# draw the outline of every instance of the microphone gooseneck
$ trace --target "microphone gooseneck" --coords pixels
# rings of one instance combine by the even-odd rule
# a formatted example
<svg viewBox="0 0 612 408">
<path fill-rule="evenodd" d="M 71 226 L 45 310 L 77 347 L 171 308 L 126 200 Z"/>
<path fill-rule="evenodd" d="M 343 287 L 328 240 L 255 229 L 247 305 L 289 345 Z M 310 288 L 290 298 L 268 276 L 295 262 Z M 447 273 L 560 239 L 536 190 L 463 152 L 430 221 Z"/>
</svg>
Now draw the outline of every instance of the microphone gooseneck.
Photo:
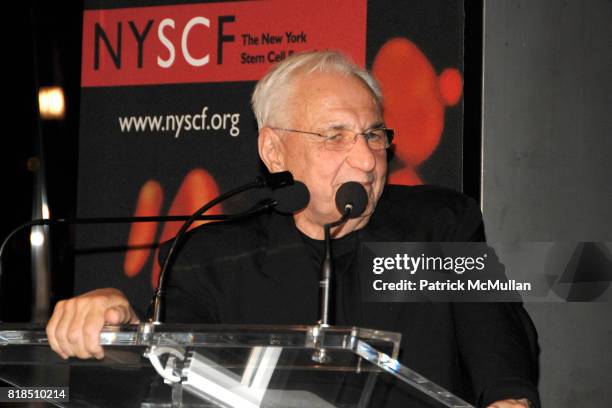
<svg viewBox="0 0 612 408">
<path fill-rule="evenodd" d="M 184 221 L 189 219 L 189 216 L 181 215 L 176 215 L 172 216 L 152 216 L 130 217 L 97 217 L 75 218 L 58 218 L 34 219 L 20 225 L 12 230 L 5 238 L 0 246 L 0 283 L 2 279 L 3 271 L 4 252 L 8 243 L 17 233 L 29 227 L 38 226 L 55 226 L 61 224 L 71 225 L 90 224 L 112 224 L 135 223 L 157 222 Z M 232 215 L 203 215 L 196 218 L 198 220 L 224 220 L 233 217 Z"/>
<path fill-rule="evenodd" d="M 322 265 L 321 279 L 319 283 L 320 289 L 320 317 L 318 324 L 322 326 L 329 326 L 331 279 L 333 272 L 333 266 L 331 250 L 331 228 L 341 225 L 346 222 L 349 218 L 357 218 L 365 211 L 368 201 L 368 197 L 364 188 L 360 183 L 354 182 L 346 182 L 338 190 L 335 197 L 336 205 L 341 216 L 338 220 L 324 225 L 324 231 L 325 253 Z"/>
<path fill-rule="evenodd" d="M 8 243 L 19 231 L 32 226 L 65 224 L 69 225 L 86 224 L 111 224 L 178 221 L 186 221 L 173 240 L 172 245 L 164 260 L 159 276 L 151 307 L 151 312 L 148 320 L 149 324 L 160 324 L 162 313 L 162 299 L 166 272 L 170 265 L 178 244 L 191 224 L 197 220 L 223 220 L 245 218 L 272 208 L 280 213 L 289 214 L 300 210 L 307 206 L 310 198 L 308 190 L 304 184 L 294 180 L 290 172 L 286 171 L 258 177 L 252 182 L 232 190 L 214 199 L 189 216 L 181 215 L 163 216 L 127 217 L 103 217 L 40 219 L 32 220 L 17 227 L 5 238 L 0 246 L 0 282 L 2 277 L 2 267 L 4 251 Z M 251 208 L 240 213 L 234 214 L 202 215 L 206 211 L 222 201 L 242 192 L 254 188 L 268 188 L 272 190 L 271 197 L 264 199 Z"/>
<path fill-rule="evenodd" d="M 255 181 L 229 191 L 212 200 L 200 208 L 188 219 L 184 223 L 174 238 L 171 246 L 163 262 L 159 275 L 157 285 L 152 301 L 151 312 L 149 316 L 148 321 L 154 325 L 162 324 L 162 299 L 164 291 L 166 275 L 180 242 L 191 224 L 202 214 L 219 203 L 242 192 L 256 188 L 260 188 L 267 187 L 273 189 L 273 198 L 266 200 L 262 207 L 256 207 L 249 212 L 253 213 L 258 212 L 263 208 L 278 207 L 287 211 L 294 209 L 292 212 L 300 209 L 308 204 L 309 194 L 305 186 L 302 183 L 294 181 L 292 174 L 287 172 L 273 173 L 265 177 L 258 177 Z M 280 191 L 293 188 L 300 192 L 301 200 L 291 200 Z"/>
</svg>

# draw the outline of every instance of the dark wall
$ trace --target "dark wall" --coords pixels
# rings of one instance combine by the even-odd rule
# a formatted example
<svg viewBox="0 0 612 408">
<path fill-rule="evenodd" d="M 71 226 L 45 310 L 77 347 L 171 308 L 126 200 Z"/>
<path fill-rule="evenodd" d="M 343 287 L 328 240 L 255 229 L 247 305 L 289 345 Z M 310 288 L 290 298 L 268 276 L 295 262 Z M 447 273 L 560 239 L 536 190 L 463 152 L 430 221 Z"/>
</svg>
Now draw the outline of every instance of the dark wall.
<svg viewBox="0 0 612 408">
<path fill-rule="evenodd" d="M 79 106 L 82 12 L 82 1 L 71 2 L 70 7 L 59 7 L 57 2 L 30 0 L 12 3 L 4 10 L 8 20 L 2 27 L 4 38 L 7 38 L 5 54 L 8 62 L 4 65 L 4 109 L 2 135 L 0 139 L 0 170 L 3 177 L 2 196 L 3 216 L 0 220 L 0 236 L 3 240 L 13 228 L 30 220 L 32 216 L 34 181 L 38 172 L 44 169 L 51 217 L 61 218 L 74 216 L 76 205 L 76 174 Z M 29 229 L 18 234 L 7 244 L 2 262 L 3 270 L 0 291 L 0 321 L 28 321 L 31 317 L 30 311 L 32 283 L 30 263 Z M 72 294 L 72 231 L 68 228 L 60 227 L 51 229 L 52 254 L 51 259 L 52 282 L 51 295 L 52 302 Z M 38 119 L 37 93 L 38 86 L 63 86 L 66 104 L 65 120 L 42 121 Z"/>
<path fill-rule="evenodd" d="M 612 165 L 609 158 L 612 151 L 612 83 L 609 76 L 612 71 L 612 3 L 608 0 L 571 1 L 553 0 L 497 0 L 485 2 L 484 99 L 483 124 L 483 206 L 489 241 L 612 241 Z M 612 306 L 608 303 L 527 304 L 539 332 L 541 348 L 541 389 L 543 405 L 553 407 L 596 407 L 609 406 L 612 395 L 610 391 L 612 356 L 608 351 L 612 342 Z"/>
</svg>

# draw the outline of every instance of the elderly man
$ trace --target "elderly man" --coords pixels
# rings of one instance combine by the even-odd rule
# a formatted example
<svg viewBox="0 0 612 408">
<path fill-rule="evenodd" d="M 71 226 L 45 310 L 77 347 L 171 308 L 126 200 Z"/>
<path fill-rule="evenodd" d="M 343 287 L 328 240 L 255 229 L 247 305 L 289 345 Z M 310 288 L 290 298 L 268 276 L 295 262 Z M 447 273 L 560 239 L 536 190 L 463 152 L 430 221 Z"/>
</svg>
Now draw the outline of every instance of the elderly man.
<svg viewBox="0 0 612 408">
<path fill-rule="evenodd" d="M 359 243 L 367 241 L 484 241 L 481 214 L 474 201 L 458 193 L 438 188 L 385 186 L 387 167 L 386 150 L 394 133 L 384 125 L 381 92 L 375 80 L 337 52 L 311 52 L 295 55 L 275 66 L 256 86 L 252 100 L 259 127 L 258 145 L 260 157 L 270 172 L 291 171 L 296 179 L 304 182 L 312 194 L 308 207 L 291 217 L 270 212 L 244 221 L 210 224 L 191 231 L 169 277 L 166 304 L 168 322 L 203 323 L 308 324 L 317 321 L 319 272 L 323 253 L 323 225 L 339 218 L 334 199 L 338 187 L 349 180 L 361 183 L 368 194 L 368 206 L 363 214 L 332 230 L 335 267 L 333 324 L 352 325 L 402 332 L 401 362 L 443 386 L 481 406 L 522 407 L 538 403 L 537 389 L 534 384 L 537 367 L 525 322 L 529 320 L 520 304 L 416 303 L 364 303 L 361 299 L 355 257 Z M 103 358 L 103 350 L 97 342 L 103 324 L 137 323 L 140 319 L 119 290 L 99 289 L 58 304 L 46 329 L 51 347 L 63 357 Z M 388 396 L 374 395 L 379 405 L 406 406 L 406 394 L 391 391 Z"/>
</svg>

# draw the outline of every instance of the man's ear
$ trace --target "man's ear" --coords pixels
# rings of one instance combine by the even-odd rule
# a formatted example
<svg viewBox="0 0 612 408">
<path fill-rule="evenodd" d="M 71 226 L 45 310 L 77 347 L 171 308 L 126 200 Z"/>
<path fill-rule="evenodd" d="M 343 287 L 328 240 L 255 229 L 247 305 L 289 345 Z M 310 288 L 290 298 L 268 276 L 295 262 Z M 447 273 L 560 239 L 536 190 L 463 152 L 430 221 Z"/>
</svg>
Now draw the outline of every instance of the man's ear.
<svg viewBox="0 0 612 408">
<path fill-rule="evenodd" d="M 279 135 L 270 128 L 269 127 L 265 127 L 260 130 L 258 140 L 258 147 L 259 155 L 270 173 L 285 171 L 286 169 L 284 162 L 284 151 L 282 141 Z"/>
</svg>

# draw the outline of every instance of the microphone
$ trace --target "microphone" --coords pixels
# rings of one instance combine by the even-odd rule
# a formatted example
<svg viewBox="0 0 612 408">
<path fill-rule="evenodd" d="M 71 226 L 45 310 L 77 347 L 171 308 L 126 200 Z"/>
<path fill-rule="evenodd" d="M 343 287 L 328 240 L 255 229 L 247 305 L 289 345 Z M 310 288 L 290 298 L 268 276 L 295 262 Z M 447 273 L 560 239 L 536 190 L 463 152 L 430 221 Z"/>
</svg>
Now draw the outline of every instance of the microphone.
<svg viewBox="0 0 612 408">
<path fill-rule="evenodd" d="M 358 218 L 365 210 L 368 203 L 368 196 L 364 187 L 358 182 L 351 181 L 342 184 L 336 193 L 335 200 L 338 211 L 342 214 L 350 207 L 351 211 L 347 218 Z"/>
<path fill-rule="evenodd" d="M 329 326 L 329 311 L 331 278 L 333 271 L 333 266 L 331 252 L 331 241 L 330 232 L 331 228 L 342 224 L 350 218 L 358 218 L 365 210 L 368 203 L 368 197 L 364 187 L 360 183 L 351 181 L 342 184 L 336 193 L 335 200 L 338 211 L 342 214 L 340 219 L 334 222 L 324 225 L 325 254 L 322 264 L 322 275 L 319 283 L 320 289 L 320 316 L 319 325 L 324 326 Z M 324 358 L 326 357 L 322 354 L 316 358 Z"/>
<path fill-rule="evenodd" d="M 269 208 L 273 206 L 279 207 L 279 211 L 289 212 L 293 212 L 301 209 L 307 205 L 310 197 L 307 189 L 303 183 L 295 182 L 291 173 L 287 171 L 283 172 L 273 173 L 263 177 L 257 177 L 255 181 L 244 185 L 229 191 L 212 200 L 193 213 L 191 217 L 184 223 L 174 238 L 171 246 L 165 258 L 161 267 L 155 292 L 151 304 L 151 312 L 148 319 L 149 323 L 155 325 L 161 324 L 162 310 L 162 300 L 164 289 L 165 277 L 173 259 L 176 250 L 190 225 L 202 214 L 219 203 L 239 193 L 255 188 L 269 187 L 273 189 L 273 198 L 265 200 L 260 208 Z M 295 193 L 292 194 L 283 192 L 286 188 Z M 257 206 L 253 211 L 259 211 Z"/>
<path fill-rule="evenodd" d="M 217 221 L 252 215 L 254 213 L 271 207 L 282 213 L 292 213 L 305 207 L 309 201 L 309 193 L 303 183 L 297 181 L 293 183 L 291 172 L 272 173 L 267 177 L 258 177 L 256 181 L 260 187 L 268 187 L 272 189 L 272 197 L 247 212 L 228 215 L 221 214 L 215 215 L 199 215 L 195 220 Z M 33 219 L 16 227 L 5 237 L 0 246 L 0 278 L 2 274 L 2 262 L 6 246 L 15 234 L 26 228 L 34 226 L 53 226 L 61 224 L 71 225 L 90 224 L 113 224 L 159 222 L 188 221 L 191 215 L 170 215 L 168 216 L 145 216 L 123 217 L 98 217 Z"/>
<path fill-rule="evenodd" d="M 256 178 L 256 183 L 257 181 L 259 187 L 268 187 L 272 189 L 277 189 L 283 187 L 292 185 L 294 183 L 294 179 L 292 173 L 288 171 L 282 171 L 284 172 L 269 173 L 264 176 L 260 176 Z"/>
<path fill-rule="evenodd" d="M 303 182 L 295 181 L 290 185 L 285 185 L 280 188 L 273 189 L 271 198 L 275 203 L 274 210 L 282 214 L 292 214 L 305 208 L 308 204 L 310 200 L 310 196 L 309 191 Z"/>
<path fill-rule="evenodd" d="M 199 220 L 219 221 L 247 217 L 272 208 L 281 213 L 288 214 L 301 210 L 308 205 L 310 196 L 308 190 L 304 184 L 298 181 L 294 181 L 291 172 L 272 173 L 264 176 L 257 177 L 255 181 L 225 194 L 226 198 L 251 188 L 268 188 L 272 190 L 270 197 L 263 200 L 249 210 L 235 214 L 199 215 L 206 210 L 199 209 L 195 214 L 190 216 L 184 215 L 161 216 L 125 217 L 57 218 L 53 219 L 35 219 L 20 225 L 8 234 L 0 246 L 0 281 L 3 273 L 3 267 L 4 251 L 8 243 L 17 233 L 25 228 L 33 226 L 65 224 L 69 225 L 88 224 L 115 224 L 144 222 L 186 221 L 188 226 L 194 221 Z M 208 207 L 208 209 L 224 199 L 220 198 L 213 200 L 214 204 Z M 163 284 L 162 277 L 160 272 L 160 281 L 158 281 L 158 288 Z"/>
</svg>

